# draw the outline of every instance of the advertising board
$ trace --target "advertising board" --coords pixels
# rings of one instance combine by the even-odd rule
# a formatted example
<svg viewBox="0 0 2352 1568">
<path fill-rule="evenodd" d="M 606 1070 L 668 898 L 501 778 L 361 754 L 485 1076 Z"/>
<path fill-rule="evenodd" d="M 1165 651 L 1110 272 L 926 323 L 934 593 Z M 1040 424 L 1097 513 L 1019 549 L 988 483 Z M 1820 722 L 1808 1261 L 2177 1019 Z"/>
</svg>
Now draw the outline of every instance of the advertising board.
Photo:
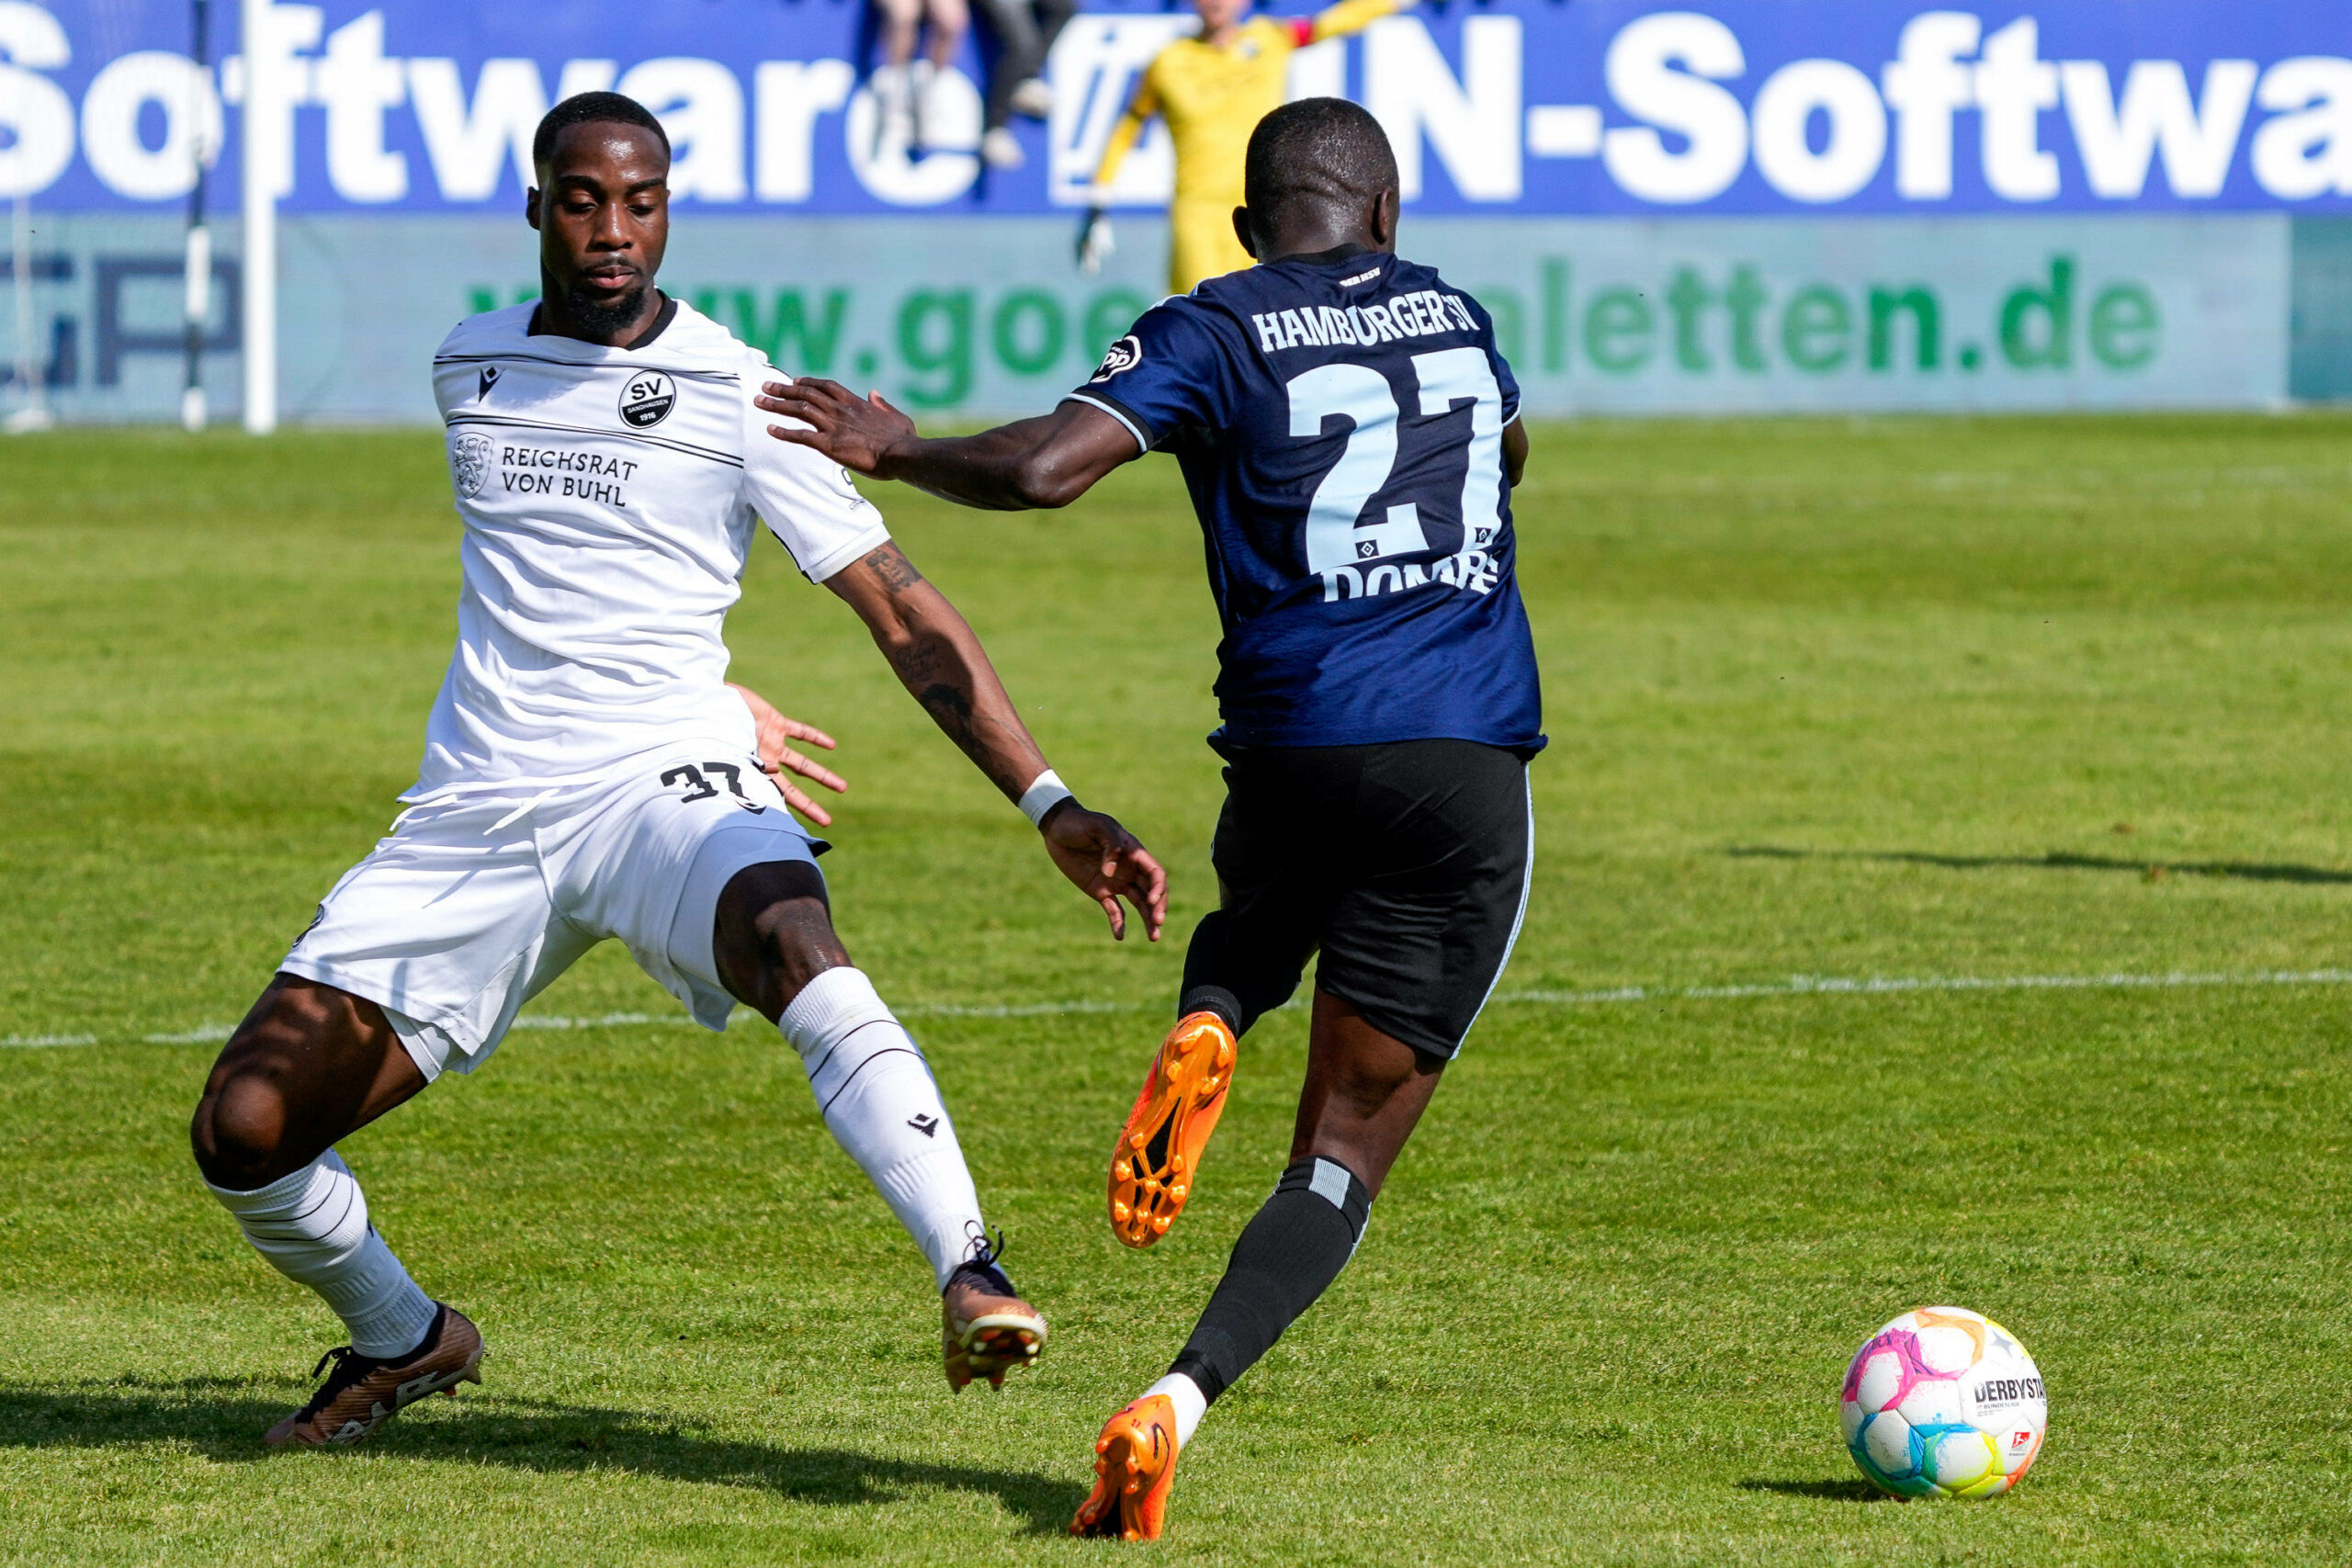
<svg viewBox="0 0 2352 1568">
<path fill-rule="evenodd" d="M 1932 9 L 1884 0 L 1736 0 L 1679 7 L 1623 0 L 1501 0 L 1425 8 L 1299 53 L 1293 93 L 1345 92 L 1388 127 L 1408 186 L 1407 244 L 1489 302 L 1539 412 L 2263 405 L 2346 375 L 2297 333 L 2345 248 L 2303 243 L 2352 216 L 2352 12 L 2334 1 L 2071 0 L 2017 9 Z M 450 321 L 537 288 L 521 205 L 536 120 L 562 94 L 614 85 L 656 108 L 673 140 L 677 232 L 666 281 L 791 367 L 865 379 L 922 410 L 970 417 L 1038 407 L 1157 293 L 1170 151 L 1157 127 L 1125 164 L 1114 194 L 1124 244 L 1101 278 L 1076 273 L 1069 243 L 1104 136 L 1154 50 L 1192 25 L 1186 9 L 1109 0 L 1071 23 L 1050 57 L 1051 117 L 1017 125 L 1027 164 L 991 170 L 974 154 L 989 41 L 978 31 L 943 83 L 929 146 L 919 152 L 881 134 L 867 78 L 876 55 L 870 9 L 854 0 L 581 0 L 561 6 L 271 4 L 254 43 L 282 90 L 246 105 L 246 47 L 225 4 L 208 63 L 194 62 L 181 0 L 0 0 L 0 197 L 26 197 L 37 220 L 26 263 L 40 376 L 66 418 L 160 417 L 176 396 L 181 217 L 202 156 L 215 214 L 235 213 L 248 117 L 276 116 L 284 401 L 293 418 L 428 418 L 422 366 Z M 237 227 L 220 219 L 205 371 L 218 408 L 235 405 Z"/>
</svg>

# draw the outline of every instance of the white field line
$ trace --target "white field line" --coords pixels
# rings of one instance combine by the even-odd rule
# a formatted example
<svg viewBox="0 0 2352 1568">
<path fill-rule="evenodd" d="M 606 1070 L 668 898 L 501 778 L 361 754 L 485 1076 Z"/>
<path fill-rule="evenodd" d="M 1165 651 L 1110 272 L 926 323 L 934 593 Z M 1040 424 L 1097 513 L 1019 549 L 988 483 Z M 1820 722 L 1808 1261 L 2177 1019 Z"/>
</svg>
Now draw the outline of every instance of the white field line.
<svg viewBox="0 0 2352 1568">
<path fill-rule="evenodd" d="M 1858 996 L 2053 990 L 2134 990 L 2220 987 L 2322 987 L 2352 985 L 2352 969 L 2322 969 L 2304 971 L 2201 972 L 2064 976 L 1874 977 L 1794 976 L 1785 982 L 1682 987 L 1626 987 L 1588 989 L 1541 988 L 1498 992 L 1491 1005 L 1566 1007 L 1813 996 Z M 909 1003 L 894 1010 L 903 1017 L 1001 1019 L 1159 1010 L 1166 1003 L 1084 999 L 1023 1004 Z M 594 1016 L 534 1015 L 514 1020 L 516 1030 L 571 1031 L 620 1026 L 693 1027 L 693 1021 L 681 1013 L 615 1012 Z M 59 1032 L 0 1037 L 0 1050 L 94 1046 L 101 1042 L 96 1034 Z M 218 1043 L 231 1037 L 232 1026 L 215 1023 L 180 1032 L 146 1033 L 136 1038 L 141 1043 L 160 1044 Z M 1284 1010 L 1303 1005 L 1295 998 Z"/>
</svg>

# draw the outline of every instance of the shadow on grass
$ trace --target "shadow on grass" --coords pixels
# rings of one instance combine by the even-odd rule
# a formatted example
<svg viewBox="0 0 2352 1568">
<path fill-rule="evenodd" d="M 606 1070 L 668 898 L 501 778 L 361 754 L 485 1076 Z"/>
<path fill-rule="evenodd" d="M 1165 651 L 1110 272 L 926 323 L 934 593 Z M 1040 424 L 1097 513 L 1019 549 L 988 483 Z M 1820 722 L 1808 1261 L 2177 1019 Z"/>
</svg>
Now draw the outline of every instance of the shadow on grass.
<svg viewBox="0 0 2352 1568">
<path fill-rule="evenodd" d="M 1027 1534 L 1060 1534 L 1085 1494 L 1083 1488 L 1049 1474 L 904 1461 L 831 1448 L 798 1449 L 702 1438 L 643 1413 L 477 1393 L 459 1400 L 447 1417 L 396 1420 L 367 1442 L 368 1453 L 422 1460 L 459 1460 L 550 1473 L 622 1471 L 677 1481 L 759 1488 L 804 1503 L 839 1506 L 893 1502 L 920 1488 L 987 1493 L 1025 1520 Z M 276 1457 L 259 1436 L 308 1392 L 308 1384 L 279 1393 L 254 1379 L 126 1380 L 0 1387 L 0 1449 L 109 1448 L 160 1442 L 181 1444 L 219 1462 L 249 1462 Z M 308 1462 L 334 1462 L 329 1454 L 304 1456 Z"/>
<path fill-rule="evenodd" d="M 1845 860 L 1921 865 L 1957 870 L 2015 868 L 2120 872 L 2143 876 L 2173 874 L 2319 885 L 2352 885 L 2352 872 L 2297 864 L 2229 862 L 2170 863 L 2054 852 L 2037 856 L 1967 856 L 1909 852 L 1828 851 L 1772 846 L 1733 846 L 1724 852 L 1729 857 L 1792 860 Z"/>
<path fill-rule="evenodd" d="M 1902 1501 L 1859 1479 L 1799 1481 L 1751 1478 L 1736 1483 L 1741 1490 L 1847 1503 L 1875 1503 Z"/>
</svg>

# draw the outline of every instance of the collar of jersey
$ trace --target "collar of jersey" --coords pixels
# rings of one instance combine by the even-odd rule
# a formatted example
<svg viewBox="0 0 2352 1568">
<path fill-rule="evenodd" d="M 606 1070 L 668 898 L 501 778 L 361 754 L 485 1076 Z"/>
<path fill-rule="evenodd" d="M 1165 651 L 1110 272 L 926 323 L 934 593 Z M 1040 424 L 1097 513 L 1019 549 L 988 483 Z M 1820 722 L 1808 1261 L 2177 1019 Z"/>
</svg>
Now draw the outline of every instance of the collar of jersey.
<svg viewBox="0 0 2352 1568">
<path fill-rule="evenodd" d="M 1285 256 L 1271 265 L 1299 265 L 1319 267 L 1337 267 L 1353 263 L 1367 257 L 1376 258 L 1378 265 L 1384 269 L 1395 259 L 1395 254 L 1380 252 L 1368 247 L 1359 247 L 1344 244 L 1320 252 Z"/>
</svg>

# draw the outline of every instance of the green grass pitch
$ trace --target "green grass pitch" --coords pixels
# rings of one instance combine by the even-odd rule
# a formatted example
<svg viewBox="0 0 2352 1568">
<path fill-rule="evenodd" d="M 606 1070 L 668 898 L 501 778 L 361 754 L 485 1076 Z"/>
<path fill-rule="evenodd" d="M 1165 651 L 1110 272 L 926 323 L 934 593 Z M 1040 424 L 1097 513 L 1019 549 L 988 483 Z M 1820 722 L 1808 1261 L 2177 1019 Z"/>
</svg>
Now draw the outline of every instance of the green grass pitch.
<svg viewBox="0 0 2352 1568">
<path fill-rule="evenodd" d="M 1213 1415 L 1184 1460 L 1161 1561 L 1244 1563 L 1937 1564 L 2340 1563 L 2352 1556 L 2352 985 L 2277 975 L 2351 968 L 2352 419 L 2292 417 L 1592 424 L 1542 429 L 1517 512 L 1554 743 L 1537 765 L 1538 876 L 1519 955 L 1333 1292 Z M 1046 1359 L 999 1396 L 944 1387 L 929 1280 L 879 1201 L 825 1136 L 789 1049 L 746 1014 L 723 1037 L 697 1031 L 609 944 L 533 1007 L 540 1021 L 647 1013 L 653 1021 L 519 1031 L 484 1073 L 440 1087 L 345 1145 L 383 1229 L 427 1288 L 475 1314 L 492 1344 L 487 1387 L 407 1415 L 361 1451 L 265 1455 L 256 1443 L 340 1325 L 249 1254 L 189 1165 L 183 1127 L 219 1030 L 239 1017 L 325 887 L 390 819 L 452 638 L 457 528 L 431 434 L 206 437 L 105 431 L 0 446 L 0 1562 L 537 1563 L 1099 1562 L 1122 1550 L 1061 1540 L 1102 1416 L 1161 1371 L 1283 1159 L 1304 1042 L 1295 1010 L 1251 1036 L 1197 1203 L 1153 1252 L 1125 1253 L 1102 1220 L 1102 1165 L 1210 898 L 1212 610 L 1173 466 L 1152 459 L 1063 515 L 980 516 L 882 491 L 902 540 L 978 625 L 1059 770 L 1159 850 L 1174 879 L 1170 941 L 1114 947 L 1020 824 L 898 691 L 850 615 L 763 544 L 729 633 L 740 675 L 840 736 L 852 784 L 828 863 L 845 940 L 933 1055 L 1017 1278 L 1054 1322 Z M 2039 1356 L 2054 1406 L 2048 1448 L 2018 1495 L 1976 1506 L 1871 1501 L 1839 1447 L 1834 1401 L 1847 1355 L 1883 1318 L 1939 1300 L 1989 1312 Z M 2176 975 L 2216 984 L 1809 992 L 1791 980 Z"/>
</svg>

